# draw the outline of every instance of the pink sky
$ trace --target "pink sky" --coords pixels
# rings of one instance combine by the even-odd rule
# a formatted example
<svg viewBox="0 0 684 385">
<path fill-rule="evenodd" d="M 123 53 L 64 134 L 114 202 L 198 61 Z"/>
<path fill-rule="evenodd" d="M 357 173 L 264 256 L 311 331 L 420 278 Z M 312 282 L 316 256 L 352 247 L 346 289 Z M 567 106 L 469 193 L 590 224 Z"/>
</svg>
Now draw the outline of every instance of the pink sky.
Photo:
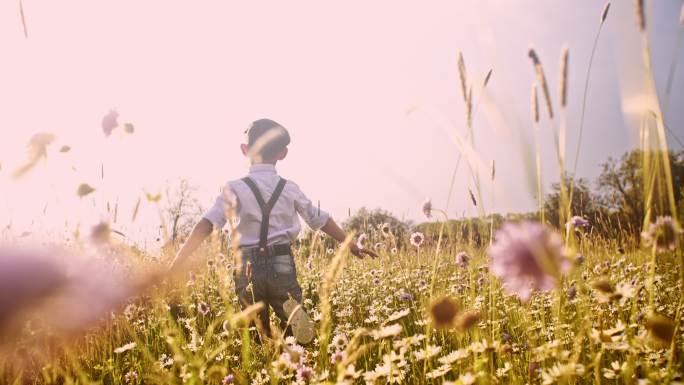
<svg viewBox="0 0 684 385">
<path fill-rule="evenodd" d="M 420 220 L 419 203 L 429 195 L 437 207 L 445 205 L 448 182 L 459 152 L 449 137 L 465 134 L 465 121 L 456 64 L 457 52 L 463 51 L 471 82 L 478 85 L 491 67 L 494 73 L 485 97 L 474 91 L 481 103 L 475 118 L 476 151 L 485 165 L 497 161 L 495 211 L 526 211 L 535 207 L 527 182 L 520 137 L 530 140 L 529 91 L 534 76 L 526 50 L 533 43 L 545 66 L 555 100 L 559 53 L 563 45 L 570 47 L 570 102 L 568 112 L 568 153 L 574 153 L 582 86 L 591 45 L 603 4 L 589 0 L 556 2 L 520 1 L 398 2 L 394 1 L 302 2 L 251 2 L 247 3 L 142 1 L 23 1 L 29 39 L 24 38 L 17 1 L 0 3 L 0 164 L 0 226 L 12 218 L 17 229 L 76 222 L 91 223 L 105 217 L 105 202 L 119 198 L 122 216 L 128 217 L 142 189 L 155 192 L 184 177 L 200 188 L 199 197 L 207 207 L 223 182 L 243 176 L 248 165 L 239 150 L 245 127 L 254 119 L 269 116 L 289 128 L 293 139 L 288 158 L 278 167 L 282 175 L 298 182 L 308 195 L 339 218 L 362 206 L 387 208 L 398 215 Z M 639 46 L 629 2 L 616 2 L 599 44 L 591 85 L 580 174 L 594 178 L 599 171 L 598 163 L 633 146 L 633 130 L 619 103 L 638 93 Z M 671 59 L 681 1 L 649 7 L 658 81 L 662 82 Z M 24 180 L 13 181 L 9 174 L 23 160 L 24 146 L 30 136 L 44 130 L 57 136 L 46 161 Z M 464 162 L 458 175 L 449 215 L 476 214 L 466 194 L 472 183 Z M 119 110 L 121 122 L 132 122 L 137 130 L 132 136 L 118 132 L 106 139 L 100 128 L 101 117 L 112 108 Z M 546 122 L 543 155 L 547 182 L 557 176 L 550 129 Z M 156 223 L 156 211 L 147 205 L 131 231 Z M 92 184 L 98 191 L 81 201 L 73 194 L 79 182 Z M 676 77 L 672 104 L 682 100 L 682 71 Z M 681 133 L 684 111 L 671 111 L 672 126 Z M 490 184 L 483 184 L 486 210 L 492 209 Z M 440 128 L 426 112 L 450 122 L 449 128 Z M 56 152 L 65 143 L 73 148 L 67 155 Z M 105 164 L 105 179 L 100 179 L 100 164 Z M 502 117 L 496 120 L 494 104 Z M 48 203 L 47 218 L 41 215 Z"/>
</svg>

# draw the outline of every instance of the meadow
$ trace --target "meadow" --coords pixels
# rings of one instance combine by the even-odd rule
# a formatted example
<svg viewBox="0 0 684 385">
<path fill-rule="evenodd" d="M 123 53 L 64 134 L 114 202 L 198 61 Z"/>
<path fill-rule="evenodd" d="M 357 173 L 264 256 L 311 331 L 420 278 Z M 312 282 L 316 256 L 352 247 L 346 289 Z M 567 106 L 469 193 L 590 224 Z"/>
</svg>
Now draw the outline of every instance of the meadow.
<svg viewBox="0 0 684 385">
<path fill-rule="evenodd" d="M 684 269 L 681 184 L 673 178 L 667 127 L 658 106 L 645 112 L 640 131 L 638 232 L 626 224 L 607 220 L 620 217 L 620 209 L 606 206 L 595 215 L 576 209 L 575 165 L 568 167 L 565 147 L 568 49 L 561 49 L 557 104 L 550 95 L 545 69 L 532 47 L 528 53 L 536 79 L 531 96 L 531 122 L 539 130 L 541 115 L 547 115 L 556 140 L 554 147 L 561 172 L 554 201 L 541 194 L 541 166 L 538 137 L 529 173 L 538 191 L 539 211 L 523 217 L 495 218 L 482 208 L 481 184 L 496 182 L 495 164 L 488 166 L 478 157 L 472 118 L 477 111 L 476 95 L 491 84 L 492 69 L 478 85 L 467 73 L 463 57 L 459 54 L 458 68 L 466 111 L 466 135 L 456 137 L 456 146 L 473 180 L 470 198 L 478 217 L 463 219 L 455 230 L 444 211 L 429 201 L 417 202 L 429 223 L 417 226 L 365 222 L 363 216 L 345 243 L 337 245 L 320 232 L 309 232 L 293 246 L 304 309 L 315 322 L 316 339 L 302 347 L 294 338 L 281 335 L 272 314 L 274 338 L 261 340 L 252 322 L 260 304 L 241 309 L 234 291 L 234 275 L 240 259 L 235 228 L 215 232 L 192 257 L 193 266 L 177 278 L 166 272 L 182 242 L 164 228 L 162 239 L 166 245 L 154 253 L 135 246 L 107 220 L 54 245 L 58 258 L 33 249 L 14 248 L 21 235 L 5 240 L 0 254 L 0 383 L 15 384 L 460 384 L 664 384 L 684 382 L 684 365 L 682 320 Z M 13 173 L 19 179 L 41 162 L 55 137 L 45 132 L 30 138 L 27 162 Z M 119 124 L 116 113 L 107 114 L 101 123 L 106 136 L 116 130 L 127 136 L 136 134 L 132 123 Z M 377 252 L 380 257 L 358 259 L 349 253 L 350 242 Z M 649 43 L 644 32 L 645 83 L 657 94 L 648 58 Z M 636 2 L 637 27 L 644 31 L 643 2 Z M 87 197 L 95 189 L 86 183 L 75 188 L 78 196 Z M 610 3 L 601 12 L 596 40 L 609 15 Z M 167 196 L 148 194 L 141 204 L 154 205 Z M 135 221 L 140 205 L 137 201 L 132 216 Z M 612 232 L 591 230 L 608 227 Z M 581 139 L 575 151 L 579 158 Z M 586 78 L 589 86 L 590 60 Z"/>
<path fill-rule="evenodd" d="M 329 249 L 315 235 L 296 252 L 299 278 L 304 292 L 304 307 L 316 322 L 319 337 L 307 346 L 300 346 L 291 338 L 281 338 L 257 345 L 248 332 L 249 309 L 240 313 L 233 287 L 231 254 L 223 254 L 217 238 L 205 246 L 192 273 L 178 285 L 160 286 L 131 301 L 96 328 L 85 331 L 85 336 L 66 341 L 58 336 L 40 337 L 40 324 L 27 325 L 22 338 L 4 360 L 4 383 L 33 383 L 177 384 L 362 383 L 456 383 L 461 384 L 512 383 L 667 383 L 681 378 L 681 315 L 682 299 L 679 281 L 680 265 L 670 250 L 653 259 L 651 253 L 629 245 L 577 235 L 580 241 L 571 267 L 552 291 L 535 293 L 526 303 L 502 290 L 501 282 L 492 275 L 485 249 L 457 243 L 438 246 L 427 242 L 394 249 L 392 235 L 377 229 L 368 241 L 388 245 L 377 260 L 360 260 L 346 253 L 343 248 Z M 138 259 L 135 268 L 140 269 L 154 263 Z"/>
</svg>

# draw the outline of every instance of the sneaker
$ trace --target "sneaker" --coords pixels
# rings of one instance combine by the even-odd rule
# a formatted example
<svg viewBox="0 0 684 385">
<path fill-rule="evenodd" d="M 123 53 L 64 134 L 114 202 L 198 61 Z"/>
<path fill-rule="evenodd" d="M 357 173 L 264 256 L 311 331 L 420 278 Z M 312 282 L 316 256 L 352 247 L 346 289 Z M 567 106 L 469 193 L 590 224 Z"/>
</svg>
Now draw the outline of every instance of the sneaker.
<svg viewBox="0 0 684 385">
<path fill-rule="evenodd" d="M 308 344 L 314 339 L 315 335 L 314 324 L 309 317 L 303 308 L 298 302 L 291 298 L 283 303 L 283 308 L 288 316 L 288 324 L 292 329 L 293 334 L 298 343 L 302 345 Z"/>
</svg>

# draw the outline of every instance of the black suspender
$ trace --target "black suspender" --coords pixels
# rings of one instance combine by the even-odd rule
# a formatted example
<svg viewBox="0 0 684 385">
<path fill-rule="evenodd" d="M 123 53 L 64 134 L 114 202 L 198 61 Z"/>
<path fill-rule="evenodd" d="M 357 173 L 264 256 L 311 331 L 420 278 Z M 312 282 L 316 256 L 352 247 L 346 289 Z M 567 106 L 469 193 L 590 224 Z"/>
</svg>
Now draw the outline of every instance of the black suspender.
<svg viewBox="0 0 684 385">
<path fill-rule="evenodd" d="M 271 211 L 282 192 L 287 181 L 281 177 L 271 197 L 267 203 L 264 200 L 258 188 L 253 180 L 247 176 L 241 179 L 250 189 L 254 195 L 261 210 L 262 214 L 262 219 L 260 228 L 259 251 L 264 257 L 267 253 L 267 241 L 270 215 Z"/>
</svg>

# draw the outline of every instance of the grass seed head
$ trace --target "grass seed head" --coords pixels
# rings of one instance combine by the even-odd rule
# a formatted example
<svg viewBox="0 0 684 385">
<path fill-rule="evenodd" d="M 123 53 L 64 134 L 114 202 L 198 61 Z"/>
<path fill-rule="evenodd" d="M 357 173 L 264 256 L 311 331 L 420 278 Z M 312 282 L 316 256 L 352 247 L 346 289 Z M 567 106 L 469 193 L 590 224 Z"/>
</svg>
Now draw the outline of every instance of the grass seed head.
<svg viewBox="0 0 684 385">
<path fill-rule="evenodd" d="M 479 322 L 481 317 L 479 311 L 469 311 L 458 317 L 457 328 L 462 331 L 468 330 Z"/>
<path fill-rule="evenodd" d="M 528 55 L 532 61 L 534 66 L 538 81 L 542 89 L 549 116 L 552 120 L 554 115 L 549 91 L 543 67 L 538 56 L 533 48 L 529 48 Z"/>
<path fill-rule="evenodd" d="M 604 7 L 601 18 L 601 23 L 602 25 L 605 21 L 608 15 L 611 4 L 610 2 L 607 2 Z"/>
<path fill-rule="evenodd" d="M 606 294 L 610 294 L 614 293 L 614 289 L 612 284 L 607 278 L 603 277 L 592 282 L 592 287 L 601 292 Z"/>
<path fill-rule="evenodd" d="M 459 52 L 458 59 L 458 68 L 461 87 L 464 101 L 467 103 L 468 102 L 467 81 L 467 76 L 466 69 L 462 53 Z"/>
<path fill-rule="evenodd" d="M 654 338 L 661 343 L 669 345 L 674 337 L 674 322 L 670 319 L 664 316 L 656 314 L 653 314 L 646 319 L 646 327 Z"/>
<path fill-rule="evenodd" d="M 561 54 L 560 67 L 560 80 L 559 89 L 560 103 L 563 108 L 566 107 L 567 103 L 568 71 L 569 49 L 566 47 L 564 47 Z"/>
<path fill-rule="evenodd" d="M 644 5 L 644 0 L 635 0 L 635 9 L 637 25 L 639 27 L 640 31 L 644 32 L 645 31 L 646 23 Z"/>
<path fill-rule="evenodd" d="M 430 307 L 430 313 L 434 324 L 436 328 L 444 329 L 445 328 L 451 328 L 455 326 L 456 319 L 459 313 L 459 307 L 457 302 L 450 297 L 446 296 L 433 301 Z"/>
</svg>

